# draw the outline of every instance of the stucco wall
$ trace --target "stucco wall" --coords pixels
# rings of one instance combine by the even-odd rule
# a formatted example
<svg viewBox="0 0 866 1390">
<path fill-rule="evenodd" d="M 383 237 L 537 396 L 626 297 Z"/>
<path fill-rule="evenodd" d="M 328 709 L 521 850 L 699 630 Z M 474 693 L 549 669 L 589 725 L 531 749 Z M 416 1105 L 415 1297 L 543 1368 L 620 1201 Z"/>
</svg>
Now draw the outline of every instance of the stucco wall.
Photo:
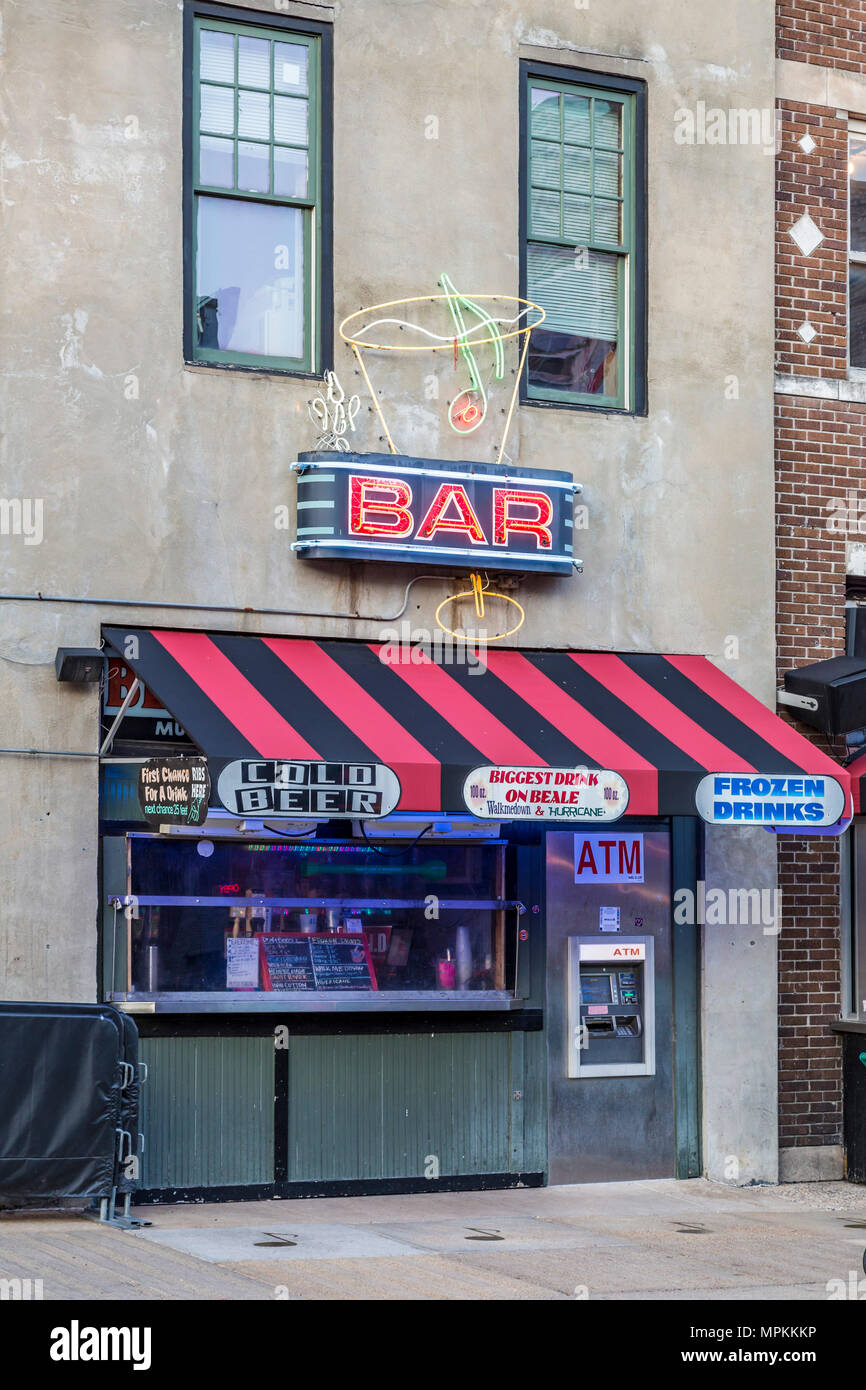
<svg viewBox="0 0 866 1390">
<path fill-rule="evenodd" d="M 337 319 L 366 303 L 433 291 L 443 268 L 465 291 L 518 293 L 518 61 L 528 57 L 646 78 L 649 116 L 649 414 L 641 418 L 525 407 L 518 410 L 508 450 L 516 464 L 570 469 L 584 485 L 590 528 L 575 535 L 585 572 L 571 579 L 529 579 L 518 594 L 528 611 L 521 644 L 706 653 L 766 701 L 773 691 L 773 576 L 771 395 L 773 159 L 759 146 L 676 143 L 674 114 L 682 107 L 773 108 L 773 7 L 768 0 L 697 6 L 689 0 L 591 0 L 585 7 L 562 0 L 361 0 L 332 7 L 277 5 L 276 11 L 335 19 L 335 302 Z M 376 613 L 393 611 L 411 570 L 306 565 L 292 557 L 287 532 L 274 527 L 274 508 L 293 499 L 290 461 L 314 439 L 306 414 L 310 382 L 184 367 L 181 346 L 181 6 L 174 0 L 35 0 L 5 10 L 3 81 L 8 122 L 3 180 L 3 496 L 43 499 L 43 541 L 0 535 L 3 593 L 100 596 Z M 10 997 L 85 997 L 95 989 L 96 771 L 93 761 L 0 758 L 0 878 L 3 906 L 0 993 Z M 95 751 L 97 697 L 55 684 L 51 663 L 57 645 L 96 644 L 103 620 L 141 621 L 127 608 L 0 603 L 0 702 L 4 746 Z M 490 434 L 469 449 L 444 426 L 441 409 L 421 398 L 417 369 L 395 369 L 389 386 L 397 447 L 420 455 L 492 458 Z M 376 638 L 381 624 L 297 618 L 258 620 L 225 613 L 222 628 Z M 423 585 L 407 616 L 425 627 L 451 583 Z M 214 626 L 213 616 L 170 611 L 146 616 L 186 626 Z M 347 385 L 357 385 L 348 351 L 340 344 L 335 362 Z M 379 449 L 378 432 L 365 410 L 359 446 Z M 430 115 L 439 118 L 438 139 L 425 138 Z"/>
</svg>

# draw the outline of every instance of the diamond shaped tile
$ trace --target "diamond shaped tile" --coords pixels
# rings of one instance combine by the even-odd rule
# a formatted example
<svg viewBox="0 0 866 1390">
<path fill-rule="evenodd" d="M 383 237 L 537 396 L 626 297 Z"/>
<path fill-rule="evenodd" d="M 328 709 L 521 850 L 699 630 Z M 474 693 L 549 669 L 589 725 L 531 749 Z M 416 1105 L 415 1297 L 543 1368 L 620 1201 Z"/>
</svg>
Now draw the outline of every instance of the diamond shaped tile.
<svg viewBox="0 0 866 1390">
<path fill-rule="evenodd" d="M 807 256 L 811 255 L 824 239 L 824 235 L 807 212 L 789 229 L 789 234 L 803 255 Z"/>
<path fill-rule="evenodd" d="M 816 143 L 809 133 L 807 132 L 797 143 L 806 155 L 810 154 L 816 147 Z"/>
<path fill-rule="evenodd" d="M 808 345 L 813 340 L 817 333 L 817 331 L 807 319 L 796 330 L 801 339 Z"/>
</svg>

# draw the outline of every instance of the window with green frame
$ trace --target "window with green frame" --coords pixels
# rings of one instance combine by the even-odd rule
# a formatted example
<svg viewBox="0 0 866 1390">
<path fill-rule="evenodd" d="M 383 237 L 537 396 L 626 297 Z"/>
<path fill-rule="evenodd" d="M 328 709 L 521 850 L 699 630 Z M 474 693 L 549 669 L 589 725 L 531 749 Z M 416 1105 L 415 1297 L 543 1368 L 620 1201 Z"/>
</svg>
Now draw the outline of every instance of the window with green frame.
<svg viewBox="0 0 866 1390">
<path fill-rule="evenodd" d="M 319 371 L 321 354 L 322 179 L 321 59 L 319 34 L 220 20 L 208 6 L 194 16 L 191 35 L 189 148 L 187 152 L 188 201 L 187 356 L 197 362 L 302 372 Z"/>
<path fill-rule="evenodd" d="M 634 90 L 604 87 L 540 74 L 530 68 L 525 71 L 525 110 L 523 280 L 525 296 L 545 309 L 545 322 L 530 335 L 525 392 L 526 399 L 630 411 L 642 410 L 642 325 L 636 321 L 642 295 L 639 273 L 636 147 L 639 83 L 629 83 Z"/>
</svg>

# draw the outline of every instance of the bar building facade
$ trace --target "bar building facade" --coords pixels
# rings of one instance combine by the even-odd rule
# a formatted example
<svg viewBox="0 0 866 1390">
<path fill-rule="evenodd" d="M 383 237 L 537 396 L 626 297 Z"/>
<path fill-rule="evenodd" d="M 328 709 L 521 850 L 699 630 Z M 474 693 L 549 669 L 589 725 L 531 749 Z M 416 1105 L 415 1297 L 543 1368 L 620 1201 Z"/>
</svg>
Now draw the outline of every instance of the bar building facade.
<svg viewBox="0 0 866 1390">
<path fill-rule="evenodd" d="M 19 99 L 10 172 L 6 488 L 23 521 L 4 536 L 3 618 L 2 989 L 8 998 L 111 999 L 135 1012 L 149 1068 L 142 1192 L 156 1198 L 358 1191 L 702 1174 L 733 1183 L 776 1180 L 776 838 L 767 817 L 840 818 L 847 774 L 773 714 L 772 161 L 759 145 L 681 139 L 691 109 L 773 109 L 772 6 L 751 1 L 711 16 L 684 4 L 556 10 L 543 3 L 431 7 L 366 2 L 349 11 L 286 2 L 273 9 L 188 3 L 181 9 L 72 4 L 59 20 L 37 3 L 11 25 L 11 86 Z M 207 759 L 207 812 L 150 815 L 137 789 L 145 759 Z M 31 50 L 54 77 L 38 105 L 24 78 Z M 482 649 L 441 636 L 481 621 L 495 640 Z M 414 333 L 437 350 L 381 352 L 373 328 L 404 349 Z M 732 200 L 751 209 L 736 239 L 729 235 Z"/>
</svg>

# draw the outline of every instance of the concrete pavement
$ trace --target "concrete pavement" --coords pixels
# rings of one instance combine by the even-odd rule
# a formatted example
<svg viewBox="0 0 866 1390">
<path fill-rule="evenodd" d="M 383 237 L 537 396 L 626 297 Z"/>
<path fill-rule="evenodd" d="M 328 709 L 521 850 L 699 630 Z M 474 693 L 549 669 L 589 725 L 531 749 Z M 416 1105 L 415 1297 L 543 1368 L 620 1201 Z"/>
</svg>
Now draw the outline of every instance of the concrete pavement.
<svg viewBox="0 0 866 1390">
<path fill-rule="evenodd" d="M 866 1239 L 866 1188 L 838 1182 L 741 1189 L 700 1181 L 664 1181 L 491 1192 L 181 1205 L 133 1209 L 154 1224 L 134 1233 L 117 1232 L 68 1214 L 0 1216 L 0 1279 L 41 1279 L 44 1299 L 350 1300 L 585 1299 L 826 1300 L 843 1285 L 857 1289 Z"/>
</svg>

